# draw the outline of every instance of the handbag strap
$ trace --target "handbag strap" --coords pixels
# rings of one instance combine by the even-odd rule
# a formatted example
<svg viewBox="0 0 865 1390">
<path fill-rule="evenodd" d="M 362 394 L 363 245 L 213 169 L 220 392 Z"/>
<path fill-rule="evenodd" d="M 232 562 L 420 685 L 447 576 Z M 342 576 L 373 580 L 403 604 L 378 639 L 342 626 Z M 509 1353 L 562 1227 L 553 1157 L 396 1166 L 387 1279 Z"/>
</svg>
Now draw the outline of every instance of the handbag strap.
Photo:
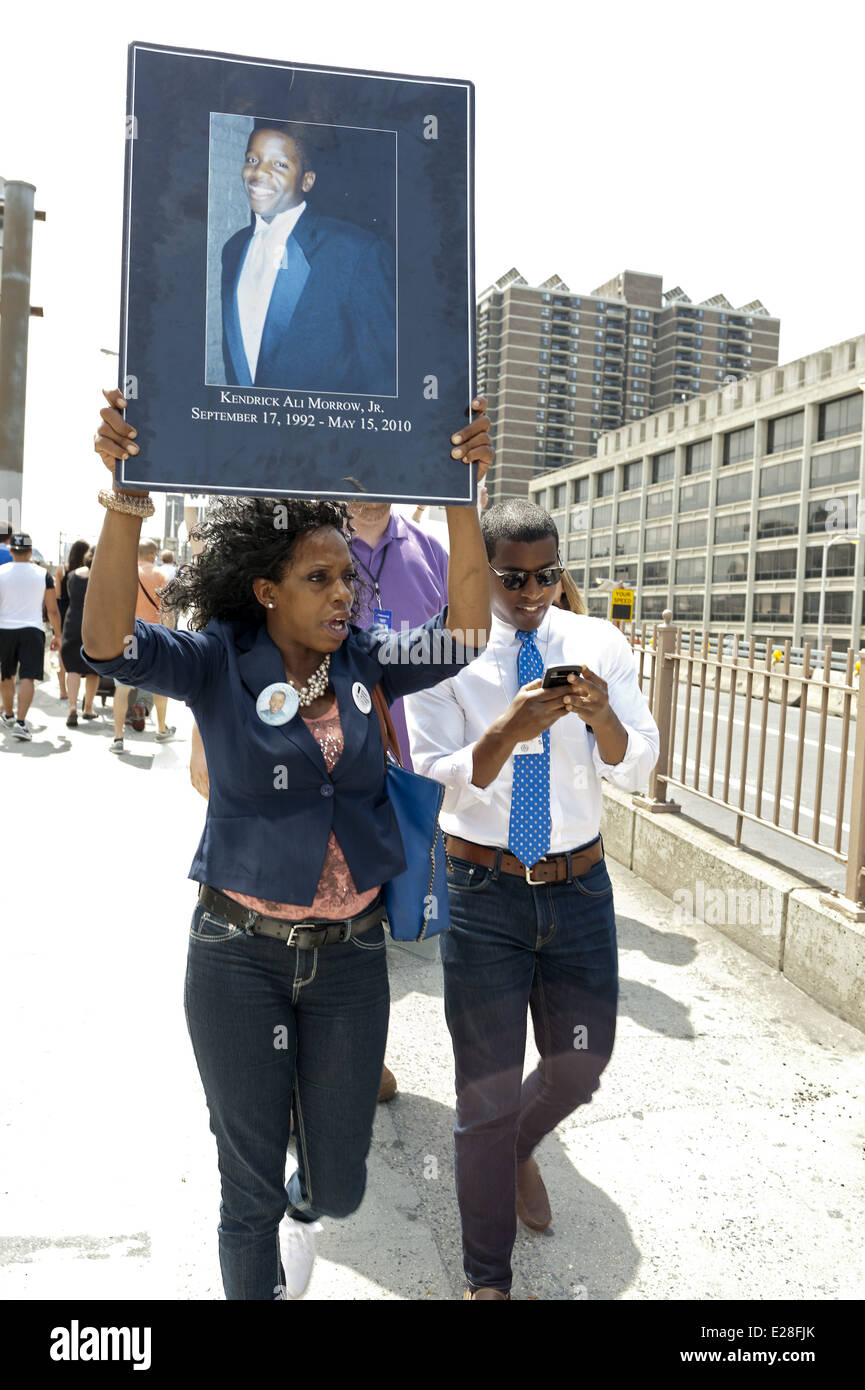
<svg viewBox="0 0 865 1390">
<path fill-rule="evenodd" d="M 387 754 L 389 750 L 400 768 L 402 765 L 397 738 L 387 702 L 380 682 L 373 687 L 373 701 L 379 721 L 385 760 L 387 764 Z"/>
</svg>

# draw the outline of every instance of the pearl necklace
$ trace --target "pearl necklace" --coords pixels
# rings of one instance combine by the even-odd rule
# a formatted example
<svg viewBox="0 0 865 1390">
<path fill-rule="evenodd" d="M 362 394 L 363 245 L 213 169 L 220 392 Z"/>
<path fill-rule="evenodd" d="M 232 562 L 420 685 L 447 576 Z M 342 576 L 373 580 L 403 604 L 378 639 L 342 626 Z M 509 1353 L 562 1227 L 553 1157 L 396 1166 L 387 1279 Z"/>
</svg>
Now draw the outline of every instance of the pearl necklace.
<svg viewBox="0 0 865 1390">
<path fill-rule="evenodd" d="M 290 684 L 297 692 L 299 705 L 303 707 L 309 706 L 314 700 L 320 697 L 326 692 L 328 684 L 330 659 L 330 652 L 324 656 L 319 666 L 304 686 L 298 686 L 295 680 L 289 676 Z"/>
</svg>

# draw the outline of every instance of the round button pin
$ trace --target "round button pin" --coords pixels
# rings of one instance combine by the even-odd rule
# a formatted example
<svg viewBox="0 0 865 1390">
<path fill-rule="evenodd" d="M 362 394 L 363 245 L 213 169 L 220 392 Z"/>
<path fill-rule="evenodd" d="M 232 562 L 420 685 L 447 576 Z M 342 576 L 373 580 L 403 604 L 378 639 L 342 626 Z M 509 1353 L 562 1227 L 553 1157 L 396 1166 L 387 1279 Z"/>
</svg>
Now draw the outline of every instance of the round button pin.
<svg viewBox="0 0 865 1390">
<path fill-rule="evenodd" d="M 352 687 L 352 695 L 355 705 L 363 714 L 369 714 L 372 707 L 372 701 L 368 689 L 360 682 L 356 682 Z"/>
<path fill-rule="evenodd" d="M 284 725 L 294 718 L 299 708 L 299 701 L 297 693 L 288 683 L 274 683 L 262 690 L 256 701 L 256 711 L 260 720 L 269 725 Z"/>
</svg>

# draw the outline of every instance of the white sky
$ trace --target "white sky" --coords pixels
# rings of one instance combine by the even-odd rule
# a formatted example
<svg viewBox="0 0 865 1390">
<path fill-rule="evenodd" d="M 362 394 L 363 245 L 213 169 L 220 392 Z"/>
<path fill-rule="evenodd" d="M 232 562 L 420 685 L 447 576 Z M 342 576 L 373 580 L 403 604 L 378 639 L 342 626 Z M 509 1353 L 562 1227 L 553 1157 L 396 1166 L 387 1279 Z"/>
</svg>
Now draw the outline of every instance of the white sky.
<svg viewBox="0 0 865 1390">
<path fill-rule="evenodd" d="M 23 522 L 45 554 L 56 558 L 59 531 L 95 537 L 103 514 L 94 497 L 108 477 L 92 449 L 102 384 L 115 385 L 116 361 L 98 350 L 117 347 L 121 250 L 126 48 L 131 39 L 297 62 L 471 79 L 476 85 L 476 265 L 479 290 L 515 265 L 535 285 L 555 271 L 577 292 L 587 292 L 623 268 L 663 273 L 665 289 L 679 283 L 695 301 L 721 291 L 737 306 L 758 297 L 780 319 L 782 363 L 865 331 L 863 259 L 863 8 L 846 0 L 825 0 L 821 5 L 732 0 L 716 7 L 698 1 L 507 6 L 450 0 L 411 5 L 402 0 L 238 7 L 223 0 L 156 0 L 139 8 L 87 1 L 73 6 L 17 5 L 1 25 L 4 55 L 0 102 L 0 175 L 32 182 L 48 220 L 35 228 L 32 302 L 45 308 L 44 320 L 31 320 Z"/>
</svg>

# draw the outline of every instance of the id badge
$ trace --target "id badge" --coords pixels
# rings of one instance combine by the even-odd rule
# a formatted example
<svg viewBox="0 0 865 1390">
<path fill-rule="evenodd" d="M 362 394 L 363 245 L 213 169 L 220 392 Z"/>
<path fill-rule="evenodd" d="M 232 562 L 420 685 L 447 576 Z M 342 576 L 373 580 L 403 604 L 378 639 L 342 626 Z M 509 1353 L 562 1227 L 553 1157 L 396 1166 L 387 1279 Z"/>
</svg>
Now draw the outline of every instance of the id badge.
<svg viewBox="0 0 865 1390">
<path fill-rule="evenodd" d="M 517 744 L 514 749 L 514 754 L 521 756 L 537 754 L 543 754 L 544 750 L 543 739 L 543 735 L 539 735 L 534 739 Z"/>
<path fill-rule="evenodd" d="M 389 630 L 392 630 L 392 610 L 380 608 L 374 608 L 372 617 L 374 626 L 382 626 Z"/>
</svg>

